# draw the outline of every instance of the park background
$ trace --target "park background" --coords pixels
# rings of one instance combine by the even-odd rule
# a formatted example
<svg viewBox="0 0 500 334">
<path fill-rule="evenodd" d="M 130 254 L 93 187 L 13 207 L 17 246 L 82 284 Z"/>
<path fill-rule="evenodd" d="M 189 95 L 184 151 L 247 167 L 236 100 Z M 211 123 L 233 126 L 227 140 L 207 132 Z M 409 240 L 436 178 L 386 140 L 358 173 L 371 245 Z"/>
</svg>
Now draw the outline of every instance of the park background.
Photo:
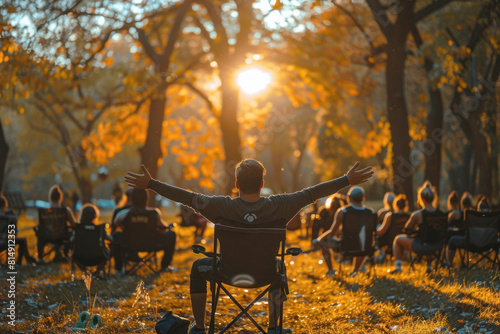
<svg viewBox="0 0 500 334">
<path fill-rule="evenodd" d="M 76 192 L 81 202 L 98 201 L 103 205 L 103 222 L 109 222 L 109 208 L 116 185 L 126 190 L 121 178 L 127 170 L 137 171 L 143 162 L 155 177 L 172 184 L 208 194 L 230 194 L 234 182 L 233 165 L 244 157 L 262 160 L 267 168 L 266 186 L 276 193 L 290 192 L 342 175 L 356 161 L 376 167 L 375 177 L 364 185 L 370 204 L 379 209 L 384 191 L 405 192 L 414 206 L 417 187 L 427 178 L 439 189 L 442 201 L 451 190 L 486 195 L 498 204 L 499 186 L 499 135 L 498 78 L 500 74 L 499 40 L 500 2 L 493 0 L 464 1 L 442 0 L 231 1 L 213 0 L 156 1 L 8 0 L 0 3 L 0 190 L 21 195 L 26 200 L 47 200 L 48 188 L 57 182 L 66 190 Z M 312 253 L 289 262 L 292 296 L 285 306 L 285 322 L 300 333 L 429 332 L 500 333 L 499 274 L 489 268 L 452 272 L 442 270 L 427 277 L 422 266 L 397 278 L 386 274 L 390 264 L 377 265 L 373 276 L 350 277 L 347 272 L 333 280 L 325 277 L 320 253 Z M 97 293 L 96 307 L 103 316 L 105 333 L 151 332 L 157 318 L 169 309 L 189 318 L 188 269 L 195 256 L 189 251 L 191 232 L 177 227 L 179 250 L 174 261 L 180 272 L 124 278 L 111 277 L 108 282 L 93 282 L 92 294 Z M 20 270 L 18 330 L 39 333 L 70 332 L 79 312 L 89 308 L 85 284 L 79 279 L 72 284 L 66 263 Z M 20 217 L 20 237 L 27 237 L 33 254 L 35 242 L 32 227 L 36 225 L 36 214 L 30 209 Z M 289 234 L 288 243 L 308 249 L 310 244 L 296 231 Z M 164 211 L 168 219 L 174 219 L 169 206 Z M 135 290 L 144 280 L 146 289 Z M 247 334 L 245 324 L 237 330 Z"/>
</svg>

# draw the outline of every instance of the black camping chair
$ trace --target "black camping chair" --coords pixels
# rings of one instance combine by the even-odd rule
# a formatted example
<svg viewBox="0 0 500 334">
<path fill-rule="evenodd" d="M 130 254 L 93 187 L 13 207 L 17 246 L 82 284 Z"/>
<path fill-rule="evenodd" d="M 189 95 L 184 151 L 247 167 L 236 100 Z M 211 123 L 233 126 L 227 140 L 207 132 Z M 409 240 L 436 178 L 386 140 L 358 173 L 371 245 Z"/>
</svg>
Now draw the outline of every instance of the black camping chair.
<svg viewBox="0 0 500 334">
<path fill-rule="evenodd" d="M 478 212 L 470 210 L 466 210 L 465 215 L 465 219 L 466 239 L 467 243 L 465 259 L 466 259 L 466 268 L 470 269 L 479 264 L 483 260 L 487 260 L 497 267 L 500 263 L 498 256 L 500 245 L 499 235 L 500 231 L 500 211 L 490 212 Z M 480 258 L 471 264 L 470 253 L 478 254 Z M 491 258 L 491 254 L 493 254 L 493 259 Z"/>
<path fill-rule="evenodd" d="M 35 233 L 38 240 L 46 244 L 50 244 L 53 246 L 46 252 L 43 248 L 42 254 L 37 254 L 40 260 L 51 253 L 56 250 L 56 246 L 62 245 L 67 247 L 71 246 L 69 240 L 71 236 L 72 230 L 68 223 L 67 208 L 63 207 L 64 208 L 38 208 L 38 218 L 39 222 L 38 226 L 34 228 Z"/>
<path fill-rule="evenodd" d="M 283 326 L 283 302 L 288 291 L 284 260 L 286 255 L 299 255 L 302 250 L 298 248 L 290 248 L 285 251 L 286 230 L 284 221 L 277 221 L 272 223 L 252 224 L 222 220 L 215 224 L 214 235 L 214 252 L 206 252 L 203 246 L 195 245 L 191 247 L 195 253 L 202 253 L 213 259 L 211 287 L 212 297 L 212 309 L 208 333 L 213 334 L 215 330 L 215 317 L 221 288 L 225 293 L 242 311 L 218 333 L 224 333 L 239 319 L 244 315 L 256 326 L 261 333 L 266 333 L 248 312 L 252 306 L 271 290 L 279 290 L 280 297 L 279 314 L 279 319 L 275 319 L 275 325 L 278 333 L 281 333 Z M 245 307 L 240 304 L 228 290 L 225 285 L 246 289 L 257 288 L 267 286 L 256 298 Z"/>
<path fill-rule="evenodd" d="M 79 267 L 83 271 L 87 269 L 87 267 L 102 266 L 106 277 L 109 273 L 109 267 L 110 251 L 106 244 L 105 237 L 106 235 L 105 224 L 98 225 L 88 224 L 76 224 L 75 227 L 74 241 L 71 262 L 71 273 L 72 279 L 74 279 L 75 267 Z M 106 273 L 106 262 L 108 262 L 108 268 Z"/>
<path fill-rule="evenodd" d="M 416 237 L 423 243 L 437 245 L 437 248 L 432 250 L 426 251 L 414 257 L 410 252 L 410 268 L 414 271 L 414 264 L 421 261 L 425 257 L 435 260 L 435 271 L 441 266 L 446 266 L 445 250 L 448 227 L 448 213 L 443 213 L 439 215 L 428 216 L 425 221 L 420 224 L 418 231 L 414 232 Z"/>
<path fill-rule="evenodd" d="M 138 212 L 129 211 L 123 223 L 123 236 L 122 253 L 123 261 L 122 272 L 129 275 L 137 272 L 141 267 L 145 267 L 149 269 L 154 273 L 159 273 L 160 269 L 157 254 L 160 250 L 159 246 L 151 241 L 157 239 L 158 233 L 157 229 L 158 219 L 158 213 L 154 210 L 145 210 Z M 128 269 L 126 269 L 129 261 L 136 262 Z M 139 253 L 146 253 L 144 257 L 136 256 Z"/>
<path fill-rule="evenodd" d="M 373 269 L 374 261 L 374 255 L 376 243 L 376 239 L 377 217 L 376 213 L 367 213 L 363 212 L 357 213 L 351 213 L 344 213 L 342 227 L 342 239 L 340 245 L 340 253 L 342 257 L 339 263 L 339 272 L 342 268 L 342 264 L 346 258 L 367 256 L 371 264 L 370 269 L 371 271 Z"/>
<path fill-rule="evenodd" d="M 404 227 L 409 219 L 411 214 L 408 212 L 404 212 L 396 213 L 392 212 L 390 219 L 390 226 L 385 235 L 379 238 L 379 247 L 380 246 L 388 246 L 386 253 L 387 254 L 392 256 L 394 239 L 399 235 L 404 233 Z M 380 245 L 381 238 L 385 238 L 384 239 L 383 245 Z"/>
</svg>

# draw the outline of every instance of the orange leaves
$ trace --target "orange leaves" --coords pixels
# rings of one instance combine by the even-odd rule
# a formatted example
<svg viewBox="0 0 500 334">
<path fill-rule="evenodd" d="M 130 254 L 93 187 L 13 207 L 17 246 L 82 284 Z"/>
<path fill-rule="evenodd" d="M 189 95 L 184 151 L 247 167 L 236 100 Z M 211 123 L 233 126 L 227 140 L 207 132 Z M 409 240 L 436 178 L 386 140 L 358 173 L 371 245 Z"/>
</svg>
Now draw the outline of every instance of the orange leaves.
<svg viewBox="0 0 500 334">
<path fill-rule="evenodd" d="M 199 178 L 200 174 L 199 170 L 195 167 L 191 165 L 190 165 L 183 168 L 183 174 L 186 180 L 197 179 Z"/>
<path fill-rule="evenodd" d="M 376 128 L 368 132 L 365 136 L 363 144 L 358 152 L 358 156 L 364 158 L 368 158 L 376 155 L 382 152 L 382 148 L 387 147 L 389 144 L 391 139 L 390 126 L 384 116 L 377 124 Z"/>
<path fill-rule="evenodd" d="M 103 64 L 109 67 L 111 67 L 113 65 L 114 61 L 115 60 L 111 57 L 106 58 L 103 62 Z"/>
</svg>

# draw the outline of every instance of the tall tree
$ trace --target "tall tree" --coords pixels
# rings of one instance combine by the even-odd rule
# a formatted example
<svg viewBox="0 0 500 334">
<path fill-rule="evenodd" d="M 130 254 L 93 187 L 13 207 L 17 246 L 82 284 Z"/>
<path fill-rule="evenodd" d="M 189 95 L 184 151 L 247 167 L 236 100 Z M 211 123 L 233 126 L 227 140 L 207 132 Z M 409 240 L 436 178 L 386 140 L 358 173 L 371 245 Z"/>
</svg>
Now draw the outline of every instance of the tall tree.
<svg viewBox="0 0 500 334">
<path fill-rule="evenodd" d="M 489 197 L 493 194 L 493 186 L 499 182 L 493 178 L 494 174 L 498 179 L 498 130 L 496 126 L 497 114 L 495 94 L 497 94 L 495 88 L 500 76 L 500 53 L 498 47 L 491 42 L 499 39 L 495 27 L 499 22 L 498 13 L 500 9 L 499 1 L 486 1 L 475 19 L 469 35 L 465 37 L 463 32 L 457 36 L 451 28 L 446 29 L 450 35 L 451 53 L 445 56 L 443 81 L 453 86 L 453 94 L 450 100 L 450 109 L 468 140 L 474 149 L 479 175 L 477 191 Z M 466 44 L 461 42 L 460 37 L 466 40 Z"/>
<path fill-rule="evenodd" d="M 387 5 L 382 4 L 380 0 L 367 0 L 368 5 L 387 43 L 378 49 L 385 51 L 386 57 L 385 63 L 386 67 L 385 72 L 387 100 L 387 111 L 392 140 L 394 184 L 396 191 L 405 193 L 413 206 L 413 174 L 416 167 L 412 165 L 410 155 L 411 151 L 409 129 L 408 111 L 406 99 L 405 84 L 405 63 L 407 55 L 407 46 L 408 36 L 413 26 L 426 17 L 440 9 L 453 0 L 438 0 L 415 10 L 417 0 L 409 0 L 391 3 Z M 395 17 L 392 21 L 391 16 Z"/>
<path fill-rule="evenodd" d="M 201 29 L 202 35 L 208 43 L 218 70 L 220 80 L 221 106 L 220 112 L 216 115 L 220 125 L 225 156 L 226 193 L 230 193 L 234 185 L 234 165 L 240 161 L 242 156 L 241 151 L 240 129 L 237 118 L 239 103 L 239 92 L 235 84 L 234 76 L 239 68 L 245 64 L 247 53 L 251 51 L 249 42 L 253 19 L 253 1 L 235 0 L 238 23 L 238 29 L 232 26 L 224 25 L 225 14 L 223 8 L 224 3 L 205 0 L 197 1 L 206 8 L 207 17 L 195 16 L 197 26 Z M 213 35 L 207 26 L 213 27 Z"/>
</svg>

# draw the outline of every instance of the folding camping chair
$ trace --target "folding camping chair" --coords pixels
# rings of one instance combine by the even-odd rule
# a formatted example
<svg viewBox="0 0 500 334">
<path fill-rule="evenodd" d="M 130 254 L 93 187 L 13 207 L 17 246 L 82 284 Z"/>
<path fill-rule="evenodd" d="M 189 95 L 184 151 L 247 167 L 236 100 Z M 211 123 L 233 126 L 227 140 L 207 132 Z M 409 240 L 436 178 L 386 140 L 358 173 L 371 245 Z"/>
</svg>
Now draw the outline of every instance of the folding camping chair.
<svg viewBox="0 0 500 334">
<path fill-rule="evenodd" d="M 392 256 L 393 248 L 393 244 L 394 240 L 398 235 L 403 234 L 404 227 L 410 217 L 410 213 L 404 212 L 396 213 L 392 212 L 390 219 L 390 226 L 385 235 L 384 235 L 378 239 L 379 247 L 384 246 L 388 246 L 386 253 L 387 254 Z"/>
<path fill-rule="evenodd" d="M 466 260 L 466 268 L 470 269 L 479 264 L 482 260 L 486 260 L 490 262 L 495 266 L 499 266 L 500 262 L 498 258 L 500 243 L 499 237 L 500 227 L 500 211 L 490 212 L 478 212 L 470 210 L 465 210 L 465 223 L 467 247 L 465 248 L 466 252 L 465 258 Z M 471 264 L 470 253 L 474 253 L 479 255 L 479 259 Z M 494 254 L 493 259 L 491 258 L 491 254 Z"/>
<path fill-rule="evenodd" d="M 285 251 L 286 230 L 284 221 L 278 221 L 270 223 L 253 224 L 222 220 L 215 224 L 214 235 L 214 252 L 206 252 L 204 247 L 199 245 L 192 246 L 194 253 L 202 253 L 213 259 L 211 280 L 212 304 L 210 323 L 208 333 L 213 334 L 215 330 L 215 317 L 221 288 L 232 302 L 238 306 L 241 312 L 218 333 L 224 333 L 239 319 L 244 315 L 256 326 L 261 333 L 266 333 L 248 312 L 252 306 L 270 291 L 279 291 L 279 319 L 275 318 L 275 326 L 279 334 L 283 327 L 283 302 L 288 291 L 284 260 L 285 255 L 299 255 L 302 250 L 298 248 L 290 248 Z M 267 286 L 256 298 L 244 308 L 228 290 L 225 285 L 246 289 L 257 288 Z"/>
<path fill-rule="evenodd" d="M 42 242 L 44 246 L 39 255 L 38 253 L 38 259 L 40 260 L 51 253 L 55 251 L 57 246 L 69 246 L 69 240 L 71 236 L 71 229 L 68 223 L 67 208 L 49 208 L 48 209 L 42 208 L 38 209 L 38 215 L 39 225 L 33 228 L 37 237 L 38 243 Z M 52 246 L 46 253 L 45 248 L 45 244 L 52 244 Z"/>
<path fill-rule="evenodd" d="M 418 231 L 414 232 L 419 240 L 423 243 L 441 245 L 438 249 L 426 251 L 414 258 L 410 252 L 410 268 L 414 271 L 414 264 L 421 261 L 423 257 L 425 257 L 436 260 L 435 269 L 439 269 L 439 265 L 446 266 L 445 251 L 448 226 L 448 213 L 443 213 L 439 215 L 428 216 L 425 221 L 420 224 Z"/>
<path fill-rule="evenodd" d="M 145 210 L 140 212 L 129 212 L 126 217 L 123 223 L 123 242 L 122 247 L 123 261 L 122 272 L 126 274 L 134 274 L 142 267 L 146 267 L 156 274 L 161 270 L 158 262 L 157 253 L 162 250 L 151 240 L 156 240 L 158 236 L 157 225 L 158 213 L 154 210 Z M 136 262 L 128 269 L 126 269 L 129 261 Z M 136 256 L 139 253 L 146 253 L 144 257 Z"/>
<path fill-rule="evenodd" d="M 105 240 L 106 233 L 105 224 L 98 225 L 88 224 L 76 224 L 75 227 L 74 243 L 71 261 L 71 276 L 73 281 L 74 279 L 75 267 L 79 267 L 79 269 L 83 271 L 88 267 L 99 266 L 97 267 L 103 266 L 105 276 L 109 275 L 109 268 L 110 250 L 107 248 Z M 108 262 L 108 268 L 106 273 L 106 262 Z"/>
<path fill-rule="evenodd" d="M 342 225 L 342 237 L 340 245 L 340 250 L 341 258 L 339 262 L 339 272 L 342 270 L 342 264 L 346 258 L 355 257 L 368 257 L 370 264 L 370 270 L 373 270 L 374 260 L 374 256 L 376 241 L 377 215 L 374 213 L 367 213 L 363 212 L 357 213 L 351 213 L 344 213 Z"/>
</svg>

